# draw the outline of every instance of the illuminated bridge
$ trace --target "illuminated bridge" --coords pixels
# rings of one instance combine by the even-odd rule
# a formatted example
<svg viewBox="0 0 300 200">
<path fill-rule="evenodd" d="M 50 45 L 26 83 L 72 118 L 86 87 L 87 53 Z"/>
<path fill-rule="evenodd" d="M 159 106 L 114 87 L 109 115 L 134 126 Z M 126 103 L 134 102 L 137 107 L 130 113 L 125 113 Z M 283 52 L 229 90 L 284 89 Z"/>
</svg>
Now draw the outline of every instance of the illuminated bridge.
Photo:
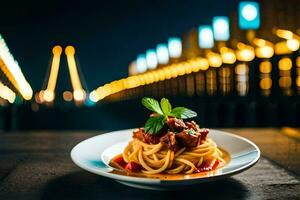
<svg viewBox="0 0 300 200">
<path fill-rule="evenodd" d="M 136 106 L 142 96 L 150 96 L 158 98 L 167 97 L 176 104 L 183 104 L 188 105 L 199 113 L 198 117 L 202 124 L 209 127 L 294 126 L 298 126 L 300 122 L 300 56 L 299 52 L 300 42 L 300 14 L 299 2 L 293 0 L 288 2 L 263 0 L 259 3 L 254 1 L 241 1 L 229 17 L 214 13 L 209 21 L 196 27 L 192 27 L 181 35 L 170 35 L 164 43 L 160 43 L 137 55 L 128 66 L 128 77 L 117 79 L 94 88 L 88 88 L 84 78 L 90 79 L 88 74 L 83 75 L 78 63 L 80 56 L 74 46 L 69 45 L 63 46 L 57 45 L 53 46 L 50 63 L 42 86 L 34 92 L 30 85 L 30 77 L 25 77 L 17 61 L 10 52 L 5 40 L 5 35 L 0 35 L 0 99 L 2 123 L 0 129 L 33 129 L 37 128 L 56 129 L 115 129 L 136 126 L 144 121 L 139 117 L 143 107 Z M 60 74 L 61 69 L 67 67 L 70 80 L 71 90 L 57 91 L 58 79 L 65 79 Z M 61 59 L 66 59 L 66 65 L 61 63 Z M 117 125 L 109 121 L 115 120 Z"/>
</svg>

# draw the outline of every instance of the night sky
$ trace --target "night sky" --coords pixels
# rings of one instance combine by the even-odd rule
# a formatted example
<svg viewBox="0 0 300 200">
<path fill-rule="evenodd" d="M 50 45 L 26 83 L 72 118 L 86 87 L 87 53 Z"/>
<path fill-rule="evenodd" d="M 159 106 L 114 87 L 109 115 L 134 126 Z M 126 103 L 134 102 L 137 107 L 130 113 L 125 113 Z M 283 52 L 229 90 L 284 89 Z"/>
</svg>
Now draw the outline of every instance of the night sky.
<svg viewBox="0 0 300 200">
<path fill-rule="evenodd" d="M 155 47 L 159 43 L 165 43 L 170 36 L 179 36 L 193 27 L 202 24 L 210 24 L 212 16 L 221 15 L 228 15 L 237 8 L 238 0 L 213 0 L 209 1 L 191 0 L 180 0 L 176 1 L 166 0 L 138 0 L 122 1 L 113 0 L 100 2 L 84 1 L 79 2 L 71 1 L 7 1 L 1 2 L 1 10 L 0 15 L 1 19 L 0 30 L 14 56 L 19 63 L 27 79 L 35 91 L 41 90 L 50 61 L 52 47 L 58 44 L 65 46 L 70 44 L 75 46 L 77 56 L 89 90 L 116 79 L 127 76 L 127 67 L 130 62 L 135 59 L 137 54 L 142 53 L 147 49 Z M 59 80 L 57 87 L 61 90 L 70 89 L 71 87 L 69 76 L 67 72 L 66 58 L 63 53 L 60 69 Z"/>
</svg>

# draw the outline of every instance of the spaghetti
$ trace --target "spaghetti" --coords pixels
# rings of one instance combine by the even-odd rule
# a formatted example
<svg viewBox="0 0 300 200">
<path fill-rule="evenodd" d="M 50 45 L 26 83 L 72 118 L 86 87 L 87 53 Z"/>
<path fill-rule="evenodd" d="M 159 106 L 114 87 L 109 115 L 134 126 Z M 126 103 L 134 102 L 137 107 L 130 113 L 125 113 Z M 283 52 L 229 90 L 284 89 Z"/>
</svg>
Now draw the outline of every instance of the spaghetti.
<svg viewBox="0 0 300 200">
<path fill-rule="evenodd" d="M 183 121 L 186 119 L 196 117 L 197 113 L 184 107 L 177 107 L 173 108 L 167 99 L 162 98 L 160 104 L 154 99 L 146 97 L 142 99 L 142 103 L 145 107 L 154 112 L 147 121 L 144 128 L 140 128 L 133 131 L 133 138 L 126 147 L 121 155 L 116 156 L 111 162 L 114 166 L 124 169 L 129 172 L 141 172 L 148 175 L 167 174 L 189 174 L 214 170 L 224 165 L 225 163 L 222 152 L 213 140 L 207 137 L 209 129 L 200 129 L 199 125 L 193 121 Z"/>
<path fill-rule="evenodd" d="M 208 139 L 203 143 L 193 148 L 188 148 L 184 147 L 180 148 L 177 152 L 175 152 L 165 147 L 162 143 L 154 144 L 148 144 L 137 139 L 133 139 L 127 146 L 124 150 L 122 155 L 125 162 L 129 163 L 134 162 L 142 166 L 143 170 L 141 170 L 143 173 L 150 174 L 166 173 L 171 174 L 177 174 L 181 173 L 190 174 L 196 171 L 202 171 L 198 169 L 205 163 L 207 164 L 209 161 L 212 170 L 216 162 L 225 162 L 222 158 L 222 152 L 218 149 L 216 144 L 212 139 Z M 205 169 L 201 170 L 205 172 Z"/>
</svg>

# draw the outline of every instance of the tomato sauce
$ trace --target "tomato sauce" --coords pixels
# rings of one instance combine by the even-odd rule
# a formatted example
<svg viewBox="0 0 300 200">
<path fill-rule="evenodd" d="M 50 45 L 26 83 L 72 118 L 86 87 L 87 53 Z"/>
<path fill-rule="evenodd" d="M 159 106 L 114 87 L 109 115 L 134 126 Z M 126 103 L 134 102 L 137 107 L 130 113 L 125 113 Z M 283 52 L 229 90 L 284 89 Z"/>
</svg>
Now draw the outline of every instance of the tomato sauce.
<svg viewBox="0 0 300 200">
<path fill-rule="evenodd" d="M 164 180 L 174 180 L 195 179 L 201 177 L 207 177 L 216 175 L 220 173 L 225 165 L 229 163 L 231 158 L 230 157 L 229 153 L 222 149 L 219 149 L 222 151 L 223 155 L 222 157 L 225 162 L 220 161 L 218 160 L 213 163 L 207 164 L 208 163 L 203 163 L 203 165 L 195 170 L 195 173 L 189 174 L 183 174 L 185 173 L 177 174 L 168 174 L 164 173 L 156 174 L 147 174 L 140 172 L 141 168 L 140 164 L 134 163 L 127 163 L 123 160 L 122 155 L 123 154 L 120 154 L 114 157 L 110 163 L 110 166 L 114 168 L 114 169 L 111 173 L 122 175 L 125 175 L 135 177 L 150 178 Z"/>
</svg>

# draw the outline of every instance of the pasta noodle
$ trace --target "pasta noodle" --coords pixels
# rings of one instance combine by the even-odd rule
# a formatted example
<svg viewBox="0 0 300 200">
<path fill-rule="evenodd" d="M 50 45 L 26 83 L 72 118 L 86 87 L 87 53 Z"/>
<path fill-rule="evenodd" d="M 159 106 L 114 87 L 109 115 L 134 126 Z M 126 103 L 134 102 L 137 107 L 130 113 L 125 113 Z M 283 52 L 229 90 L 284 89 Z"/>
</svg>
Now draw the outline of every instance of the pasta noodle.
<svg viewBox="0 0 300 200">
<path fill-rule="evenodd" d="M 162 98 L 160 103 L 153 98 L 144 97 L 141 102 L 145 107 L 155 112 L 151 114 L 144 127 L 133 130 L 132 139 L 123 151 L 122 155 L 118 155 L 111 160 L 111 164 L 119 169 L 123 169 L 127 172 L 142 172 L 139 174 L 156 175 L 161 174 L 165 175 L 170 174 L 190 174 L 214 170 L 225 165 L 226 161 L 222 158 L 223 154 L 214 141 L 207 137 L 210 129 L 204 128 L 200 129 L 199 125 L 194 121 L 183 121 L 186 119 L 196 117 L 197 113 L 184 107 L 176 107 L 172 109 L 172 107 L 168 99 Z"/>
<path fill-rule="evenodd" d="M 134 162 L 142 166 L 143 168 L 142 172 L 146 174 L 157 174 L 161 173 L 174 174 L 182 173 L 189 174 L 193 173 L 203 162 L 208 161 L 219 160 L 224 162 L 222 158 L 222 152 L 218 148 L 216 144 L 212 139 L 208 138 L 201 144 L 191 148 L 187 148 L 183 147 L 175 152 L 165 147 L 162 143 L 154 144 L 148 144 L 134 138 L 127 146 L 124 150 L 122 155 L 125 162 Z"/>
</svg>

